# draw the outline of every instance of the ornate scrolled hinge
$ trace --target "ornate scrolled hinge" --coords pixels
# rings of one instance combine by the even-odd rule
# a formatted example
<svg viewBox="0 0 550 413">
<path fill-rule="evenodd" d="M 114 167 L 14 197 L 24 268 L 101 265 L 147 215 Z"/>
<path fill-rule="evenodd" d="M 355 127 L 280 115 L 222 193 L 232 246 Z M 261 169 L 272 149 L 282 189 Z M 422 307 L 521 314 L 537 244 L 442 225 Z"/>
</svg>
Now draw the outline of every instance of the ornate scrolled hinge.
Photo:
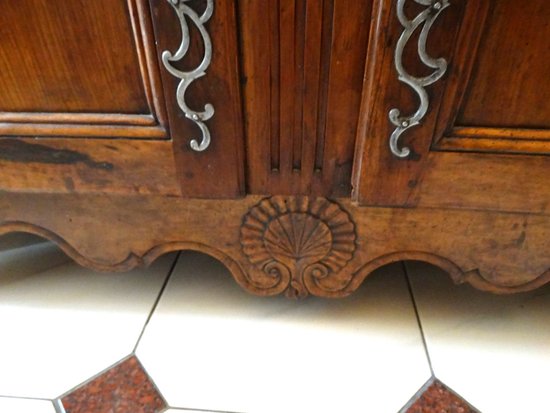
<svg viewBox="0 0 550 413">
<path fill-rule="evenodd" d="M 174 54 L 167 50 L 162 53 L 162 60 L 165 67 L 171 74 L 181 80 L 178 86 L 176 94 L 178 105 L 188 119 L 192 120 L 200 129 L 202 133 L 202 138 L 200 142 L 195 139 L 191 140 L 190 145 L 193 150 L 198 151 L 204 151 L 210 145 L 211 137 L 209 129 L 205 122 L 212 118 L 215 112 L 213 105 L 209 103 L 205 105 L 204 110 L 201 112 L 190 109 L 186 101 L 186 92 L 191 83 L 197 79 L 206 75 L 206 70 L 210 65 L 212 57 L 212 43 L 209 34 L 205 28 L 205 24 L 211 17 L 214 11 L 214 0 L 207 0 L 206 8 L 201 16 L 185 3 L 191 0 L 167 0 L 175 11 L 179 19 L 182 33 L 182 38 L 180 46 Z M 189 19 L 197 28 L 203 40 L 204 46 L 204 56 L 200 65 L 193 70 L 189 71 L 180 71 L 171 64 L 181 60 L 187 54 L 190 44 L 190 33 L 187 19 Z"/>
<path fill-rule="evenodd" d="M 412 88 L 420 98 L 420 106 L 412 116 L 401 116 L 401 111 L 395 107 L 389 113 L 389 119 L 396 127 L 391 136 L 389 143 L 391 151 L 397 158 L 407 158 L 410 154 L 410 149 L 406 147 L 400 149 L 398 145 L 401 135 L 409 129 L 418 126 L 429 110 L 429 98 L 425 88 L 441 79 L 447 70 L 447 61 L 443 58 L 433 58 L 428 55 L 426 49 L 426 43 L 432 25 L 442 11 L 450 5 L 449 0 L 414 0 L 418 5 L 429 6 L 412 20 L 407 19 L 404 10 L 406 0 L 397 0 L 397 16 L 404 29 L 397 43 L 395 51 L 395 66 L 399 75 L 398 79 Z M 436 70 L 431 75 L 424 77 L 414 77 L 406 71 L 402 61 L 404 48 L 413 34 L 423 23 L 423 27 L 418 40 L 418 53 L 421 60 L 425 65 Z"/>
</svg>

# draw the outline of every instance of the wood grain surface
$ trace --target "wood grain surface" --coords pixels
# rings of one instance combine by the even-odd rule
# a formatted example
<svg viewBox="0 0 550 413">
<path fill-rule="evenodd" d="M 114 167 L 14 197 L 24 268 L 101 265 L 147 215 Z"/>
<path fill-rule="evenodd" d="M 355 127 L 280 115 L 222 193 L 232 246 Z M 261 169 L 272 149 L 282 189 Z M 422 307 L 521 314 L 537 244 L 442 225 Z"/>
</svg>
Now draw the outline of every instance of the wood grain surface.
<svg viewBox="0 0 550 413">
<path fill-rule="evenodd" d="M 30 232 L 54 241 L 71 257 L 83 265 L 99 270 L 126 271 L 136 266 L 149 264 L 161 255 L 170 251 L 184 249 L 197 250 L 213 256 L 225 264 L 237 282 L 248 291 L 260 295 L 286 294 L 292 296 L 316 295 L 326 297 L 341 297 L 351 294 L 375 268 L 399 260 L 421 260 L 440 266 L 458 283 L 468 282 L 480 289 L 498 293 L 510 293 L 530 290 L 550 281 L 550 238 L 550 220 L 548 216 L 422 208 L 408 209 L 358 207 L 345 199 L 328 202 L 325 198 L 286 197 L 264 198 L 252 196 L 239 200 L 190 200 L 153 196 L 23 194 L 0 192 L 0 233 L 19 231 Z M 294 229 L 326 226 L 327 230 L 309 238 L 308 247 L 296 248 L 288 256 L 278 250 L 263 250 L 264 260 L 251 259 L 249 236 L 243 234 L 246 217 L 262 211 L 264 216 L 280 217 L 295 214 L 285 225 L 294 225 Z M 256 226 L 260 234 L 277 233 L 271 225 L 271 218 Z M 325 251 L 340 259 L 337 266 L 326 260 Z M 349 236 L 349 222 L 355 235 Z"/>
<path fill-rule="evenodd" d="M 183 41 L 179 19 L 167 0 L 151 0 L 157 53 L 159 60 L 168 114 L 176 168 L 176 178 L 180 184 L 182 196 L 206 198 L 235 198 L 245 194 L 245 176 L 244 139 L 237 41 L 236 0 L 215 1 L 214 16 L 205 24 L 213 45 L 212 61 L 205 76 L 191 83 L 187 93 L 187 104 L 194 110 L 203 111 L 206 103 L 211 103 L 216 111 L 214 117 L 207 122 L 212 136 L 212 142 L 205 152 L 194 152 L 190 146 L 190 141 L 201 137 L 201 132 L 195 124 L 186 118 L 179 106 L 176 97 L 179 80 L 165 70 L 159 56 L 166 50 L 174 53 Z M 183 70 L 194 70 L 203 59 L 203 43 L 197 28 L 193 24 L 189 24 L 190 46 L 188 53 L 178 66 Z M 196 13 L 202 13 L 206 2 L 198 1 L 191 4 Z"/>
<path fill-rule="evenodd" d="M 283 194 L 318 194 L 336 196 L 349 196 L 351 189 L 350 182 L 356 131 L 370 24 L 371 1 L 328 0 L 316 1 L 288 0 L 271 0 L 267 1 L 246 0 L 238 2 L 243 74 L 243 90 L 246 125 L 246 141 L 248 165 L 247 178 L 248 192 L 254 194 L 276 193 Z"/>
<path fill-rule="evenodd" d="M 522 7 L 512 0 L 501 1 L 483 0 L 476 2 L 450 1 L 450 6 L 443 11 L 428 35 L 427 51 L 430 56 L 445 58 L 449 64 L 447 76 L 427 89 L 430 105 L 427 115 L 420 125 L 403 134 L 401 145 L 412 148 L 412 155 L 406 159 L 398 159 L 389 151 L 388 140 L 394 128 L 388 118 L 389 109 L 398 107 L 405 113 L 413 113 L 418 104 L 410 87 L 399 81 L 394 65 L 394 52 L 397 40 L 403 29 L 396 18 L 395 2 L 381 0 L 375 3 L 375 29 L 371 31 L 371 36 L 355 162 L 353 198 L 363 205 L 381 206 L 455 208 L 547 214 L 550 195 L 550 127 L 548 119 L 550 84 L 544 57 L 548 55 L 547 24 L 541 23 L 546 14 L 545 0 L 535 1 L 528 7 Z M 407 71 L 413 74 L 427 74 L 431 71 L 419 61 L 417 49 L 418 38 L 413 36 L 403 58 Z M 408 10 L 410 17 L 418 14 L 422 9 Z"/>
<path fill-rule="evenodd" d="M 176 98 L 180 80 L 166 71 L 160 57 L 164 51 L 176 52 L 182 42 L 181 22 L 167 0 L 68 0 L 61 2 L 42 0 L 0 1 L 0 227 L 0 233 L 27 231 L 52 240 L 79 263 L 100 270 L 125 270 L 149 263 L 168 250 L 195 249 L 222 260 L 243 289 L 262 295 L 342 297 L 352 293 L 374 268 L 401 259 L 423 260 L 444 268 L 456 282 L 468 282 L 478 288 L 498 293 L 524 292 L 550 281 L 550 79 L 547 74 L 550 30 L 546 0 L 531 0 L 528 7 L 513 0 L 450 1 L 427 34 L 426 53 L 449 62 L 446 75 L 425 89 L 431 104 L 422 123 L 404 133 L 401 144 L 413 150 L 408 159 L 397 159 L 387 145 L 394 127 L 387 116 L 393 107 L 408 115 L 418 110 L 418 95 L 400 79 L 395 64 L 395 49 L 404 29 L 397 16 L 395 0 L 216 0 L 214 13 L 205 25 L 214 47 L 208 72 L 189 87 L 187 104 L 198 111 L 211 102 L 217 111 L 208 124 L 213 136 L 210 148 L 198 154 L 188 145 L 200 132 L 181 110 Z M 419 57 L 420 27 L 403 49 L 403 65 L 412 76 L 423 77 L 433 72 Z M 190 71 L 201 62 L 205 50 L 198 28 L 190 24 L 189 51 L 177 67 Z M 438 11 L 413 0 L 404 2 L 407 18 Z M 201 15 L 206 0 L 184 2 Z"/>
<path fill-rule="evenodd" d="M 158 139 L 167 139 L 165 108 L 152 35 L 151 20 L 147 0 L 100 0 L 92 2 L 76 1 L 53 2 L 45 0 L 23 0 L 16 2 L 4 2 L 0 19 L 0 87 L 3 91 L 0 100 L 0 132 L 1 136 L 64 137 L 111 137 Z"/>
</svg>

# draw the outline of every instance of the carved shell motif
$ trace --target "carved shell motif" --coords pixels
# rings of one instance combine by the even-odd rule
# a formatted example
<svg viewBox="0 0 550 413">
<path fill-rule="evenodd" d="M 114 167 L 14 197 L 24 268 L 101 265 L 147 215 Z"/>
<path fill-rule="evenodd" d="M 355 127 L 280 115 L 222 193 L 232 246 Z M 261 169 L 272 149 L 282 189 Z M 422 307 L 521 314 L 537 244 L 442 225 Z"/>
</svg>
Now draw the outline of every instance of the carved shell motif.
<svg viewBox="0 0 550 413">
<path fill-rule="evenodd" d="M 273 277 L 287 280 L 290 290 L 286 293 L 292 296 L 304 296 L 308 294 L 308 282 L 313 278 L 318 279 L 327 277 L 332 273 L 337 273 L 351 260 L 356 248 L 356 236 L 355 227 L 348 213 L 336 203 L 323 198 L 293 197 L 276 196 L 263 200 L 251 209 L 244 218 L 241 230 L 241 241 L 243 252 L 254 266 Z"/>
</svg>

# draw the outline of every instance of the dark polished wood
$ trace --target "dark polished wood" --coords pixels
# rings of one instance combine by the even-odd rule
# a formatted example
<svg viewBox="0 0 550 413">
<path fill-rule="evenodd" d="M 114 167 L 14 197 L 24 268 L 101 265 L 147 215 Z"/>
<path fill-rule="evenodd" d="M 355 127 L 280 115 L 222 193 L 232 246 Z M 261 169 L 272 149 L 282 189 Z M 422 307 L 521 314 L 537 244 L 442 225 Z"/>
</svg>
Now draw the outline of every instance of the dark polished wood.
<svg viewBox="0 0 550 413">
<path fill-rule="evenodd" d="M 212 59 L 204 75 L 190 83 L 185 103 L 200 112 L 208 102 L 215 107 L 214 117 L 206 122 L 213 138 L 205 152 L 193 151 L 189 142 L 201 134 L 196 124 L 182 111 L 177 96 L 180 80 L 166 70 L 161 54 L 178 50 L 185 32 L 169 0 L 64 0 L 0 1 L 0 232 L 0 233 L 27 231 L 55 241 L 79 263 L 101 270 L 124 270 L 148 264 L 166 251 L 194 248 L 224 261 L 239 284 L 255 294 L 340 297 L 352 293 L 374 268 L 401 259 L 425 260 L 446 269 L 456 282 L 468 282 L 480 289 L 500 293 L 527 291 L 550 281 L 550 79 L 548 75 L 550 16 L 546 1 L 482 0 L 449 0 L 431 8 L 414 0 L 405 0 L 405 18 L 438 16 L 426 33 L 426 54 L 449 62 L 444 76 L 424 87 L 429 104 L 425 116 L 403 134 L 397 147 L 410 147 L 411 155 L 400 159 L 390 150 L 389 139 L 396 126 L 389 120 L 390 109 L 397 108 L 407 117 L 419 108 L 419 98 L 396 65 L 395 52 L 406 29 L 397 17 L 398 0 L 213 0 L 214 14 L 203 23 L 213 45 Z M 417 28 L 403 49 L 403 69 L 420 79 L 431 74 L 438 62 L 420 58 L 421 27 Z M 198 67 L 206 50 L 198 28 L 188 16 L 189 50 L 176 66 L 183 72 Z M 193 0 L 180 3 L 201 17 L 208 0 Z"/>
</svg>

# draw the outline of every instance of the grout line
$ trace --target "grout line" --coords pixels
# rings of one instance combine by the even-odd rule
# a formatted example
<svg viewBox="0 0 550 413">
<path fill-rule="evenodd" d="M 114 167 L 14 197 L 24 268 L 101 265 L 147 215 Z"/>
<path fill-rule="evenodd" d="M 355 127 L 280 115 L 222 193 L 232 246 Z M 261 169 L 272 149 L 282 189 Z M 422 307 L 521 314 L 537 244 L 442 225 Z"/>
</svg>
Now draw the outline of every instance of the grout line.
<svg viewBox="0 0 550 413">
<path fill-rule="evenodd" d="M 55 411 L 57 413 L 66 413 L 66 412 L 60 400 L 61 399 L 53 399 L 55 400 L 45 398 L 31 397 L 24 397 L 5 395 L 0 395 L 0 398 L 8 399 L 25 400 L 42 401 L 46 401 L 52 403 Z"/>
<path fill-rule="evenodd" d="M 0 398 L 11 399 L 33 400 L 40 401 L 52 401 L 52 400 L 47 398 L 33 397 L 22 396 L 21 398 L 20 396 L 4 395 L 0 394 Z"/>
<path fill-rule="evenodd" d="M 407 413 L 407 412 L 426 391 L 436 380 L 436 379 L 432 374 L 432 377 L 415 393 L 412 397 L 398 412 L 399 413 Z"/>
<path fill-rule="evenodd" d="M 150 321 L 154 313 L 155 312 L 162 297 L 169 281 L 174 271 L 181 254 L 181 250 L 176 256 L 170 268 L 162 286 L 156 299 L 151 309 L 138 338 L 134 347 L 131 354 L 135 354 L 137 350 L 139 344 Z"/>
<path fill-rule="evenodd" d="M 409 292 L 413 306 L 422 341 L 429 367 L 432 378 L 435 376 L 430 355 L 428 349 L 427 343 L 422 324 L 420 316 L 414 294 L 412 284 L 410 280 L 409 274 L 405 262 L 402 262 L 402 266 L 405 276 Z"/>
<path fill-rule="evenodd" d="M 84 386 L 94 380 L 119 364 L 135 356 L 135 352 L 146 327 L 150 320 L 157 306 L 169 280 L 174 270 L 180 255 L 178 252 L 170 268 L 159 293 L 145 323 L 134 348 L 130 354 L 117 361 L 111 365 L 65 392 L 53 400 L 54 406 L 56 410 L 56 413 L 65 413 L 65 410 L 62 404 L 62 399 L 76 390 Z"/>
<path fill-rule="evenodd" d="M 64 407 L 60 398 L 53 400 L 53 402 L 54 408 L 56 413 L 66 413 L 66 411 Z"/>
</svg>

